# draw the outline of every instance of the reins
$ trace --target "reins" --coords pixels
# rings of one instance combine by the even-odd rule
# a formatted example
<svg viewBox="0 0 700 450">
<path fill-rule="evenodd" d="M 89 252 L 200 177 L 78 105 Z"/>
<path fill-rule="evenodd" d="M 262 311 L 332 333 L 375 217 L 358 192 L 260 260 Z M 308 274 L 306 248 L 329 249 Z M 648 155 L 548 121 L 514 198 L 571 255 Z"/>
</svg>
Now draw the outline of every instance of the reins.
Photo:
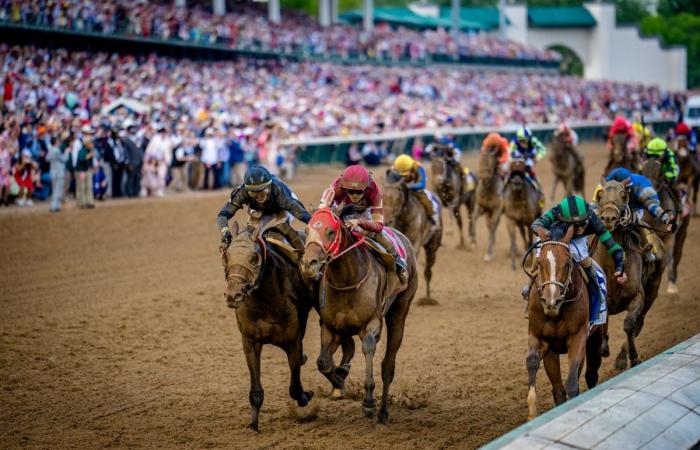
<svg viewBox="0 0 700 450">
<path fill-rule="evenodd" d="M 567 266 L 567 271 L 566 282 L 564 283 L 557 280 L 550 280 L 539 282 L 539 286 L 538 290 L 541 292 L 545 286 L 553 284 L 561 289 L 562 293 L 560 297 L 563 303 L 566 303 L 574 301 L 578 298 L 578 295 L 566 299 L 566 295 L 573 282 L 572 279 L 572 275 L 574 268 L 574 264 L 571 257 L 569 245 L 567 243 L 555 240 L 534 242 L 525 253 L 521 262 L 521 266 L 525 274 L 535 283 L 537 276 L 527 271 L 525 264 L 526 260 L 531 252 L 538 247 L 541 249 L 548 245 L 558 245 L 564 247 L 569 255 Z"/>
</svg>

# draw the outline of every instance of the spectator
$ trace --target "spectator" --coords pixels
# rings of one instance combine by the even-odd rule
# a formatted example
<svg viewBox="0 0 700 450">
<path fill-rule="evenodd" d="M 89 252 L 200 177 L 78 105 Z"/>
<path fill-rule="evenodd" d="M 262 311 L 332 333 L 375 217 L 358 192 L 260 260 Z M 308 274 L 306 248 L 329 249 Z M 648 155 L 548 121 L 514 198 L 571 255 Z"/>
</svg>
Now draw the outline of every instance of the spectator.
<svg viewBox="0 0 700 450">
<path fill-rule="evenodd" d="M 51 185 L 52 192 L 51 195 L 51 204 L 49 210 L 51 212 L 56 212 L 60 211 L 64 192 L 64 186 L 66 175 L 66 168 L 70 155 L 68 151 L 69 143 L 65 142 L 59 143 L 57 137 L 52 137 L 49 142 L 48 153 L 47 159 L 50 163 Z"/>
<path fill-rule="evenodd" d="M 154 126 L 156 133 L 149 142 L 145 152 L 145 165 L 143 171 L 143 175 L 141 195 L 143 196 L 154 195 L 163 198 L 168 168 L 172 160 L 172 141 L 168 135 L 165 125 L 159 123 Z"/>
<path fill-rule="evenodd" d="M 234 187 L 242 184 L 246 168 L 245 165 L 245 155 L 243 150 L 238 141 L 238 137 L 235 129 L 232 126 L 229 130 L 228 142 L 230 159 L 229 161 L 231 169 L 229 185 Z"/>
<path fill-rule="evenodd" d="M 358 149 L 358 143 L 352 143 L 348 149 L 345 162 L 346 166 L 360 164 L 362 160 L 362 155 Z"/>
<path fill-rule="evenodd" d="M 96 153 L 94 146 L 94 129 L 88 125 L 84 125 L 81 130 L 81 135 L 75 138 L 71 145 L 71 154 L 69 159 L 69 163 L 72 167 L 75 173 L 76 187 L 76 195 L 78 206 L 82 209 L 90 209 L 95 207 L 93 193 L 93 187 L 92 180 L 93 176 L 94 160 Z"/>
<path fill-rule="evenodd" d="M 25 149 L 21 152 L 19 157 L 13 167 L 13 173 L 14 179 L 18 187 L 17 199 L 16 201 L 19 206 L 34 206 L 32 198 L 32 194 L 34 190 L 34 181 L 38 167 L 36 163 L 32 159 L 31 151 Z"/>
<path fill-rule="evenodd" d="M 128 122 L 123 125 L 126 130 L 126 136 L 122 139 L 125 155 L 126 185 L 126 195 L 130 197 L 135 197 L 139 195 L 140 191 L 142 166 L 143 162 L 143 153 L 136 143 L 139 139 L 137 135 L 138 127 L 133 122 Z"/>
<path fill-rule="evenodd" d="M 9 206 L 9 199 L 12 168 L 11 160 L 10 145 L 7 138 L 1 135 L 0 136 L 0 205 Z"/>
<path fill-rule="evenodd" d="M 209 126 L 205 131 L 205 135 L 202 141 L 202 150 L 201 161 L 204 167 L 204 189 L 214 189 L 216 181 L 216 171 L 219 164 L 219 151 L 216 138 L 214 136 L 214 130 Z"/>
</svg>

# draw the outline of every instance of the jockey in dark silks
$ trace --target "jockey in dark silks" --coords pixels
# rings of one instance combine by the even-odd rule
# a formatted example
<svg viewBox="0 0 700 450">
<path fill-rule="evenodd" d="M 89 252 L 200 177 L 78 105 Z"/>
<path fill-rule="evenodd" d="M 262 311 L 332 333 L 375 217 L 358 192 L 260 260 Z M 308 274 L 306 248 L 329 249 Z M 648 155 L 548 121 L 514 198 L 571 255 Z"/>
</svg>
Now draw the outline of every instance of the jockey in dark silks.
<svg viewBox="0 0 700 450">
<path fill-rule="evenodd" d="M 426 188 L 427 182 L 427 177 L 425 169 L 421 164 L 406 154 L 402 154 L 395 159 L 392 169 L 399 174 L 405 182 L 408 189 L 413 193 L 423 206 L 433 227 L 439 222 L 436 214 L 436 210 Z"/>
<path fill-rule="evenodd" d="M 588 254 L 587 237 L 595 234 L 613 258 L 615 267 L 614 272 L 618 283 L 624 283 L 627 279 L 624 269 L 624 252 L 621 246 L 615 242 L 611 235 L 593 209 L 582 197 L 573 195 L 566 197 L 557 205 L 533 222 L 531 229 L 539 236 L 549 236 L 551 228 L 559 223 L 574 227 L 574 235 L 569 245 L 572 258 L 577 263 L 585 270 L 589 278 L 590 320 L 594 325 L 606 323 L 607 311 L 605 304 L 606 284 L 604 272 Z M 529 286 L 522 292 L 529 295 Z"/>
<path fill-rule="evenodd" d="M 217 218 L 217 223 L 222 236 L 222 244 L 229 245 L 232 239 L 232 234 L 228 227 L 228 222 L 238 210 L 246 205 L 250 207 L 251 214 L 256 220 L 268 215 L 275 216 L 282 212 L 286 211 L 305 224 L 310 220 L 310 214 L 285 183 L 272 175 L 262 166 L 252 166 L 247 171 L 244 178 L 244 184 L 234 189 L 231 194 L 230 199 L 221 210 Z M 296 250 L 303 251 L 303 244 L 298 234 L 291 226 L 288 220 L 275 225 L 275 229 L 281 233 Z"/>
<path fill-rule="evenodd" d="M 526 173 L 529 182 L 535 186 L 537 190 L 541 192 L 541 186 L 534 171 L 534 167 L 535 163 L 544 157 L 546 153 L 546 148 L 532 133 L 527 127 L 522 127 L 516 131 L 516 135 L 511 141 L 509 149 L 510 155 L 510 159 L 521 159 L 525 161 L 526 169 Z"/>
</svg>

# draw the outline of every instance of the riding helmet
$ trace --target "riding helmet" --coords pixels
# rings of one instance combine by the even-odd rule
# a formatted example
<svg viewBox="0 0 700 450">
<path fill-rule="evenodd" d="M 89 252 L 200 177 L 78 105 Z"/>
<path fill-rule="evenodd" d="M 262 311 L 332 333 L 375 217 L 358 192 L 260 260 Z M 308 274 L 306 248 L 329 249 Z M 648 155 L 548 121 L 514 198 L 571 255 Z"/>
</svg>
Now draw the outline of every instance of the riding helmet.
<svg viewBox="0 0 700 450">
<path fill-rule="evenodd" d="M 342 188 L 354 190 L 366 189 L 370 183 L 370 175 L 366 168 L 359 165 L 351 165 L 342 172 L 340 183 Z"/>
<path fill-rule="evenodd" d="M 645 153 L 650 156 L 662 156 L 665 152 L 667 150 L 667 146 L 666 142 L 662 138 L 656 137 L 649 142 L 645 150 Z"/>
<path fill-rule="evenodd" d="M 558 220 L 562 222 L 573 224 L 582 222 L 588 219 L 590 213 L 585 201 L 581 196 L 575 195 L 571 195 L 564 198 L 558 205 L 560 211 Z"/>
<path fill-rule="evenodd" d="M 246 190 L 255 192 L 266 189 L 272 182 L 272 177 L 268 170 L 261 166 L 251 166 L 246 172 L 244 179 L 244 185 Z"/>
<path fill-rule="evenodd" d="M 517 130 L 516 135 L 516 137 L 518 141 L 528 142 L 532 139 L 532 134 L 529 128 L 525 127 L 521 127 Z"/>
<path fill-rule="evenodd" d="M 398 172 L 400 175 L 404 176 L 408 175 L 411 171 L 414 165 L 414 160 L 409 156 L 405 154 L 401 154 L 403 155 L 398 156 L 394 162 L 393 165 L 394 170 Z"/>
</svg>

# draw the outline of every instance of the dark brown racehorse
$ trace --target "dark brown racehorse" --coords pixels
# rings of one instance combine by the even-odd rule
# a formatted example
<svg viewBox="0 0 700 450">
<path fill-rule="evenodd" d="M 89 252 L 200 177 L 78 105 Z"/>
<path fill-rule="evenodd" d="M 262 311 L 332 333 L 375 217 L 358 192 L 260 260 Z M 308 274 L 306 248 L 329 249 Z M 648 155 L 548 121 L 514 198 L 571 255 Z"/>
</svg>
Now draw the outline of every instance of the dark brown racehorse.
<svg viewBox="0 0 700 450">
<path fill-rule="evenodd" d="M 511 266 L 514 271 L 516 266 L 515 260 L 517 251 L 516 236 L 516 229 L 518 230 L 526 249 L 530 247 L 533 241 L 533 233 L 529 226 L 543 213 L 539 201 L 539 194 L 534 186 L 525 179 L 526 169 L 525 161 L 521 159 L 511 161 L 510 172 L 504 193 L 504 206 L 503 210 L 506 217 L 508 231 L 510 238 L 510 246 Z"/>
<path fill-rule="evenodd" d="M 321 348 L 318 360 L 319 371 L 326 376 L 336 390 L 343 381 L 338 380 L 335 371 L 333 356 L 343 338 L 359 335 L 366 363 L 365 394 L 362 405 L 364 414 L 370 418 L 376 413 L 374 393 L 373 358 L 385 319 L 388 335 L 385 357 L 382 362 L 383 394 L 378 420 L 385 425 L 389 422 L 389 388 L 394 376 L 396 356 L 403 337 L 405 321 L 418 284 L 416 263 L 413 250 L 409 240 L 399 232 L 394 232 L 405 246 L 407 254 L 408 283 L 402 292 L 387 292 L 389 275 L 384 266 L 363 243 L 363 237 L 350 232 L 341 219 L 328 208 L 322 207 L 314 213 L 306 228 L 307 238 L 304 254 L 301 261 L 301 272 L 307 280 L 319 283 L 319 297 L 321 325 Z"/>
<path fill-rule="evenodd" d="M 457 172 L 450 164 L 447 160 L 450 149 L 447 145 L 435 144 L 431 153 L 431 177 L 432 189 L 438 196 L 443 206 L 447 209 L 451 210 L 456 220 L 459 231 L 459 236 L 460 242 L 458 248 L 465 248 L 465 243 L 462 229 L 463 225 L 461 210 L 461 206 L 465 204 L 467 211 L 467 216 L 469 223 L 469 235 L 471 244 L 475 245 L 475 231 L 472 217 L 475 205 L 475 200 L 474 189 L 468 189 L 468 187 L 463 185 L 464 178 L 462 174 Z"/>
<path fill-rule="evenodd" d="M 662 261 L 644 262 L 643 255 L 646 245 L 645 241 L 636 229 L 629 206 L 629 195 L 627 188 L 631 180 L 620 182 L 612 180 L 602 184 L 602 189 L 597 192 L 595 200 L 599 207 L 599 215 L 615 241 L 622 246 L 625 253 L 625 272 L 628 278 L 625 284 L 616 283 L 614 262 L 603 243 L 598 241 L 591 255 L 601 266 L 608 281 L 606 300 L 609 314 L 613 315 L 628 311 L 623 325 L 628 340 L 622 347 L 616 359 L 615 366 L 620 370 L 627 368 L 629 358 L 630 367 L 639 363 L 635 340 L 642 330 L 645 318 L 656 298 L 663 275 L 664 266 Z M 606 328 L 603 343 L 603 353 L 606 357 L 609 353 L 607 328 Z"/>
<path fill-rule="evenodd" d="M 432 275 L 432 267 L 435 263 L 437 251 L 442 241 L 442 226 L 440 204 L 433 206 L 439 209 L 436 213 L 438 223 L 433 228 L 426 209 L 406 185 L 403 178 L 394 171 L 388 170 L 386 174 L 385 183 L 383 194 L 385 219 L 387 225 L 400 231 L 409 239 L 418 258 L 421 247 L 425 250 L 426 259 L 425 263 L 424 276 L 426 284 L 426 297 L 419 300 L 418 304 L 437 304 L 436 300 L 432 299 L 430 292 L 430 283 Z"/>
<path fill-rule="evenodd" d="M 528 308 L 528 354 L 526 360 L 529 389 L 527 400 L 528 406 L 528 421 L 537 415 L 536 375 L 542 360 L 553 390 L 554 403 L 558 405 L 578 395 L 579 391 L 578 381 L 585 361 L 586 365 L 585 379 L 589 388 L 596 386 L 598 379 L 598 371 L 601 361 L 600 350 L 602 338 L 602 327 L 598 326 L 589 331 L 589 301 L 587 289 L 584 281 L 570 254 L 569 245 L 573 235 L 574 228 L 553 227 L 551 238 L 541 235 L 542 242 L 538 245 L 540 253 L 537 259 L 538 271 L 529 295 Z M 560 354 L 568 354 L 569 369 L 565 384 L 561 383 Z"/>
<path fill-rule="evenodd" d="M 301 367 L 305 361 L 302 344 L 309 312 L 312 307 L 311 293 L 306 287 L 296 264 L 286 257 L 272 245 L 268 245 L 262 237 L 249 228 L 239 234 L 237 224 L 234 228 L 235 236 L 231 244 L 221 255 L 226 277 L 225 295 L 228 306 L 235 309 L 237 322 L 250 375 L 250 390 L 249 399 L 252 409 L 251 429 L 258 431 L 258 418 L 265 394 L 260 379 L 261 370 L 260 357 L 263 344 L 273 344 L 286 352 L 289 364 L 291 377 L 289 395 L 300 406 L 306 406 L 314 394 L 303 389 L 300 377 Z"/>
<path fill-rule="evenodd" d="M 585 180 L 585 167 L 580 163 L 576 156 L 578 154 L 573 144 L 567 141 L 566 135 L 560 133 L 556 133 L 550 146 L 550 158 L 554 179 L 550 200 L 554 203 L 556 188 L 560 182 L 564 187 L 567 196 L 577 193 L 585 198 L 584 188 Z"/>
<path fill-rule="evenodd" d="M 666 248 L 666 256 L 664 263 L 667 270 L 668 283 L 667 294 L 678 294 L 677 279 L 677 271 L 682 257 L 684 244 L 687 234 L 690 219 L 690 215 L 683 215 L 683 206 L 677 193 L 662 174 L 661 165 L 659 161 L 652 159 L 647 159 L 642 167 L 642 174 L 651 181 L 659 196 L 661 207 L 665 210 L 670 211 L 675 219 L 677 226 L 675 233 L 664 233 L 660 234 Z M 645 213 L 645 221 L 658 229 L 662 228 L 661 224 Z"/>
<path fill-rule="evenodd" d="M 690 148 L 687 136 L 683 135 L 679 135 L 674 141 L 673 150 L 676 156 L 680 171 L 678 179 L 679 183 L 687 187 L 688 191 L 688 200 L 691 207 L 695 213 L 697 205 L 698 190 L 700 183 L 700 161 L 696 153 L 690 152 Z"/>
<path fill-rule="evenodd" d="M 628 135 L 621 133 L 615 133 L 612 138 L 612 149 L 611 149 L 608 163 L 604 171 L 603 176 L 607 176 L 614 168 L 622 167 L 634 172 L 638 172 L 639 161 L 636 153 L 630 153 L 627 149 L 630 137 Z"/>
<path fill-rule="evenodd" d="M 501 218 L 503 203 L 503 192 L 504 182 L 500 172 L 499 163 L 499 149 L 497 145 L 492 145 L 481 152 L 478 165 L 478 172 L 479 182 L 476 189 L 476 207 L 473 214 L 473 221 L 475 225 L 481 215 L 486 215 L 487 225 L 489 236 L 487 250 L 483 260 L 487 262 L 493 260 L 493 250 L 495 242 L 496 231 Z"/>
</svg>

